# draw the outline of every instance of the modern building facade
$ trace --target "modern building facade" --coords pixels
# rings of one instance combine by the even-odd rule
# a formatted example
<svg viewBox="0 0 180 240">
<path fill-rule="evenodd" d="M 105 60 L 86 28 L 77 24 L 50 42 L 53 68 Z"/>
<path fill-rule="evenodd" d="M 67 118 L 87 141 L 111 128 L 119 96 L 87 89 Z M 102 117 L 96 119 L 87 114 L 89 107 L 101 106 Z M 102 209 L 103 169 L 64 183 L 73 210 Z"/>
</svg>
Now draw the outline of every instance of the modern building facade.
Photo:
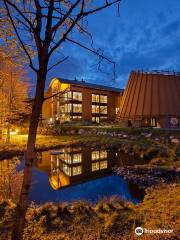
<svg viewBox="0 0 180 240">
<path fill-rule="evenodd" d="M 123 90 L 121 89 L 88 83 L 84 81 L 60 79 L 61 78 L 54 78 L 50 83 L 48 90 L 45 95 L 48 99 L 44 102 L 42 110 L 42 119 L 51 122 L 60 121 L 58 122 L 81 121 L 94 122 L 113 121 L 116 119 L 119 108 Z"/>
<path fill-rule="evenodd" d="M 75 121 L 99 122 L 110 121 L 118 121 L 122 126 L 139 127 L 151 127 L 174 128 L 180 128 L 180 74 L 173 72 L 151 71 L 152 72 L 136 71 L 132 71 L 129 78 L 128 84 L 124 91 L 122 89 L 103 86 L 95 84 L 87 83 L 85 81 L 69 80 L 53 78 L 45 95 L 45 97 L 50 98 L 44 102 L 42 112 L 42 118 L 52 123 L 56 121 L 62 122 Z"/>
<path fill-rule="evenodd" d="M 118 120 L 126 126 L 143 127 L 151 127 L 174 128 L 180 128 L 180 74 L 173 72 L 161 72 L 157 71 L 147 72 L 133 71 L 130 75 L 128 83 L 123 95 L 122 100 L 120 106 L 120 111 L 118 116 Z"/>
</svg>

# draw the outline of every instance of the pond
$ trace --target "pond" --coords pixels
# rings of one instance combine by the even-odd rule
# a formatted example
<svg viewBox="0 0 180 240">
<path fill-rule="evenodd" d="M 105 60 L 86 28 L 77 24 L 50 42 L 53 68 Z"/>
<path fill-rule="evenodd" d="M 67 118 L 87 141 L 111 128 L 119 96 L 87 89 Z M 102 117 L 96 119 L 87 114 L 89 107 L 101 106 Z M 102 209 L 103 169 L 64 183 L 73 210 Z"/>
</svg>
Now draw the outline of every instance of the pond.
<svg viewBox="0 0 180 240">
<path fill-rule="evenodd" d="M 37 161 L 33 169 L 33 175 L 31 189 L 29 199 L 37 203 L 54 202 L 70 202 L 78 200 L 85 200 L 94 203 L 98 201 L 99 199 L 108 198 L 112 196 L 116 196 L 135 203 L 139 203 L 144 197 L 144 191 L 137 186 L 126 181 L 121 176 L 117 176 L 113 171 L 113 167 L 128 165 L 134 165 L 138 160 L 133 156 L 128 156 L 122 153 L 117 148 L 105 149 L 103 148 L 93 149 L 85 147 L 74 147 L 72 148 L 68 147 L 49 151 L 42 152 L 38 153 Z M 23 172 L 22 171 L 24 163 L 22 160 L 16 169 L 17 173 Z M 3 164 L 2 160 L 1 164 Z"/>
</svg>

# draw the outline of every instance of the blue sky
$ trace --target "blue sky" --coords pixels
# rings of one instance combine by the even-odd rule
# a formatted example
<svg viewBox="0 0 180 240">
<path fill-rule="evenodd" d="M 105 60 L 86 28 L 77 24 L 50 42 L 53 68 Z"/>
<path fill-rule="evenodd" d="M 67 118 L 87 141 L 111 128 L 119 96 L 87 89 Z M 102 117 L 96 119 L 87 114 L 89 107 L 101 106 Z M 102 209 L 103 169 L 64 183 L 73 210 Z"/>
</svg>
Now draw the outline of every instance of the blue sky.
<svg viewBox="0 0 180 240">
<path fill-rule="evenodd" d="M 128 76 L 131 71 L 136 69 L 153 70 L 155 69 L 162 70 L 166 69 L 180 71 L 180 0 L 122 0 L 120 7 L 120 16 L 118 17 L 116 8 L 112 7 L 92 16 L 88 19 L 89 23 L 88 28 L 93 35 L 94 42 L 94 46 L 104 50 L 104 55 L 116 62 L 116 71 L 117 77 L 116 81 L 112 81 L 112 66 L 106 62 L 103 65 L 103 69 L 110 73 L 110 76 L 97 71 L 97 68 L 91 66 L 97 63 L 96 57 L 82 49 L 69 43 L 64 45 L 59 51 L 69 56 L 68 60 L 55 68 L 48 74 L 47 85 L 52 77 L 61 77 L 69 79 L 74 79 L 75 77 L 79 79 L 84 79 L 89 82 L 94 82 L 106 85 L 123 88 L 127 85 Z M 57 53 L 52 60 L 54 61 L 59 58 L 59 53 Z M 88 46 L 89 44 L 88 38 L 84 43 Z"/>
</svg>

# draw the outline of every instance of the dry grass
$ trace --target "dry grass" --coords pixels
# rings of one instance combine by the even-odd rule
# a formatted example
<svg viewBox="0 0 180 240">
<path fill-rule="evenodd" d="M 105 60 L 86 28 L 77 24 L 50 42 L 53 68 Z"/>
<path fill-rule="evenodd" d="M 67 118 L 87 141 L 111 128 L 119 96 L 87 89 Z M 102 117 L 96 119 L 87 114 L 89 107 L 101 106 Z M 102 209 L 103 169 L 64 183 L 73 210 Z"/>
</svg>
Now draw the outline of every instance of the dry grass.
<svg viewBox="0 0 180 240">
<path fill-rule="evenodd" d="M 72 205 L 68 205 L 67 203 L 57 204 L 48 203 L 41 206 L 31 205 L 28 210 L 26 217 L 27 221 L 27 225 L 24 234 L 24 240 L 39 240 L 37 239 L 46 240 L 104 240 L 111 239 L 128 240 L 139 239 L 134 232 L 135 227 L 138 226 L 144 227 L 148 229 L 172 229 L 175 231 L 171 234 L 145 234 L 141 236 L 141 240 L 152 240 L 177 239 L 179 227 L 178 223 L 179 219 L 180 204 L 179 203 L 180 199 L 179 195 L 180 191 L 180 184 L 174 185 L 163 185 L 149 190 L 143 202 L 138 205 L 134 205 L 130 203 L 126 203 L 120 199 L 115 198 L 107 199 L 100 201 L 95 205 L 82 201 L 73 203 Z M 11 202 L 6 203 L 0 203 L 0 231 L 1 239 L 10 239 L 10 235 L 13 216 L 14 206 Z"/>
</svg>

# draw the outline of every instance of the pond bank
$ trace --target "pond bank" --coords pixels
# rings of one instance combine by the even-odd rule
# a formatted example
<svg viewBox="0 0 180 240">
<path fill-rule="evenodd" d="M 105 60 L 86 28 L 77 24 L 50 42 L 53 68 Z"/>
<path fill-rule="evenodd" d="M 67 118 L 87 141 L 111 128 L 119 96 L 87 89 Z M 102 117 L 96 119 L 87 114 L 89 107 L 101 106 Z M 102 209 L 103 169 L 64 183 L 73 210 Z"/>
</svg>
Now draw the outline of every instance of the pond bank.
<svg viewBox="0 0 180 240">
<path fill-rule="evenodd" d="M 145 188 L 154 186 L 159 185 L 165 183 L 170 183 L 179 182 L 180 178 L 180 169 L 167 169 L 158 167 L 144 166 L 128 166 L 124 167 L 114 168 L 114 170 L 117 174 L 118 175 L 123 176 L 125 180 L 127 180 L 131 183 L 137 184 L 139 187 L 144 189 Z"/>
</svg>

